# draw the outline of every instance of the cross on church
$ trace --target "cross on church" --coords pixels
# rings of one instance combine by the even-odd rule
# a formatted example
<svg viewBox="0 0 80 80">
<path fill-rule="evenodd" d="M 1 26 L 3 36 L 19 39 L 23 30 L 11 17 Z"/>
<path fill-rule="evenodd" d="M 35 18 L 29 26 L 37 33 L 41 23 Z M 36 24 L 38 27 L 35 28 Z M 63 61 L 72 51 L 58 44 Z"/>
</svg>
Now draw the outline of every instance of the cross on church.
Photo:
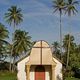
<svg viewBox="0 0 80 80">
<path fill-rule="evenodd" d="M 42 66 L 42 49 L 45 48 L 51 48 L 49 47 L 44 47 L 42 44 L 42 39 L 40 42 L 40 46 L 38 47 L 32 47 L 35 48 L 40 48 L 40 51 L 41 55 L 40 56 L 41 60 L 40 58 L 41 62 L 40 60 Z"/>
</svg>

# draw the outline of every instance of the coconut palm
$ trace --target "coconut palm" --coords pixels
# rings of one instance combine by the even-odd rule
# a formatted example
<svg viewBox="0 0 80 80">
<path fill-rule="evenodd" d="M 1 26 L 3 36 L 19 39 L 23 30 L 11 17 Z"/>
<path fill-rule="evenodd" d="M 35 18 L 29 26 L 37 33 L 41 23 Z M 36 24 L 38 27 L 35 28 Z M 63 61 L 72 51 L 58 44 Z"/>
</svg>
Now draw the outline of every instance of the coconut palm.
<svg viewBox="0 0 80 80">
<path fill-rule="evenodd" d="M 25 52 L 30 49 L 32 45 L 31 41 L 31 37 L 29 35 L 28 37 L 28 32 L 27 32 L 20 30 L 16 30 L 14 36 L 14 40 L 13 38 L 14 42 L 14 48 L 16 53 L 22 53 L 24 50 Z"/>
<path fill-rule="evenodd" d="M 7 23 L 11 25 L 12 23 L 14 28 L 23 21 L 22 17 L 23 19 L 23 16 L 21 12 L 22 11 L 21 8 L 17 8 L 17 6 L 11 6 L 11 8 L 9 8 L 7 13 L 5 13 L 5 18 Z"/>
<path fill-rule="evenodd" d="M 71 35 L 69 34 L 65 35 L 64 39 L 63 39 L 63 47 L 65 51 L 65 53 L 63 58 L 64 58 L 64 61 L 66 63 L 67 62 L 67 53 L 68 53 L 68 47 L 70 42 L 70 48 L 69 48 L 69 53 L 71 53 L 71 54 L 74 53 L 76 44 L 74 43 L 74 36 Z M 70 38 L 70 39 L 69 39 Z M 70 40 L 70 41 L 69 41 Z"/>
<path fill-rule="evenodd" d="M 16 56 L 17 56 L 21 53 L 25 52 L 25 53 L 29 50 L 30 50 L 32 45 L 31 38 L 28 34 L 29 33 L 21 30 L 16 30 L 14 34 L 14 40 L 13 38 L 14 42 L 13 45 L 14 43 L 13 50 L 13 54 L 12 55 L 14 58 L 13 64 L 15 65 L 15 60 Z"/>
<path fill-rule="evenodd" d="M 78 3 L 78 1 L 74 0 L 68 0 L 67 4 L 66 5 L 66 12 L 70 18 L 71 16 L 76 14 L 76 12 L 78 12 L 76 8 L 76 6 Z M 69 38 L 68 49 L 67 58 L 67 62 L 66 67 L 68 67 L 69 59 L 70 47 L 70 35 Z M 69 34 L 70 34 L 70 33 L 69 32 Z"/>
<path fill-rule="evenodd" d="M 21 8 L 17 8 L 17 6 L 11 6 L 8 10 L 7 14 L 6 12 L 5 15 L 5 19 L 8 24 L 13 25 L 15 31 L 15 27 L 23 21 L 23 18 L 22 20 L 23 16 L 21 12 Z M 13 45 L 11 51 L 11 57 L 13 53 L 13 51 L 12 53 L 13 49 Z M 10 60 L 10 72 L 11 70 L 11 58 Z M 13 40 L 12 39 L 12 41 L 13 41 Z"/>
<path fill-rule="evenodd" d="M 61 21 L 62 14 L 64 9 L 65 11 L 65 4 L 64 0 L 57 0 L 53 1 L 53 4 L 54 12 L 59 11 L 60 17 L 60 51 L 62 55 L 62 19 Z"/>
</svg>

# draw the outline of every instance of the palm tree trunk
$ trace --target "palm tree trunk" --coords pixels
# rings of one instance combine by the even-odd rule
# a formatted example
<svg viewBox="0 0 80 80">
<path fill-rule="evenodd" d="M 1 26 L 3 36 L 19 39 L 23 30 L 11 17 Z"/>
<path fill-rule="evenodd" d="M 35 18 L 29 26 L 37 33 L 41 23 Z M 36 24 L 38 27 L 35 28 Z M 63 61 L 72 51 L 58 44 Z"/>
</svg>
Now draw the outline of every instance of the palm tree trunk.
<svg viewBox="0 0 80 80">
<path fill-rule="evenodd" d="M 60 9 L 60 48 L 61 60 L 62 58 L 62 23 L 61 25 L 62 22 L 61 17 L 62 13 Z"/>
<path fill-rule="evenodd" d="M 13 66 L 12 71 L 13 73 L 15 70 L 15 55 L 13 58 L 13 65 L 12 68 Z"/>
<path fill-rule="evenodd" d="M 10 46 L 12 46 L 11 50 L 10 59 L 10 66 L 9 69 L 11 73 L 12 70 L 12 60 L 13 48 L 13 44 Z"/>
<path fill-rule="evenodd" d="M 10 61 L 9 70 L 11 73 L 11 66 L 12 64 L 11 63 L 12 57 L 10 53 Z"/>
<path fill-rule="evenodd" d="M 69 59 L 70 49 L 70 33 L 69 36 L 68 47 L 67 58 L 67 62 L 66 66 L 67 68 L 69 63 Z"/>
<path fill-rule="evenodd" d="M 13 48 L 14 44 L 13 40 L 15 32 L 15 19 L 14 22 L 14 30 L 12 40 L 13 44 L 12 45 L 12 53 L 15 54 L 13 52 Z M 14 54 L 12 67 L 12 72 L 14 72 L 15 66 L 15 56 Z"/>
<path fill-rule="evenodd" d="M 69 61 L 70 49 L 70 39 L 71 29 L 71 25 L 69 28 L 69 36 L 68 47 L 67 55 L 67 59 L 66 68 L 68 67 Z M 71 16 L 68 17 L 70 17 L 69 20 L 71 19 Z M 70 22 L 71 24 L 71 21 Z"/>
<path fill-rule="evenodd" d="M 14 23 L 14 32 L 12 34 L 12 47 L 10 57 L 10 67 L 9 68 L 10 72 L 13 72 L 13 67 L 11 61 L 12 63 L 12 59 L 13 49 L 13 40 L 15 29 L 15 20 Z M 14 62 L 14 59 L 13 60 Z"/>
</svg>

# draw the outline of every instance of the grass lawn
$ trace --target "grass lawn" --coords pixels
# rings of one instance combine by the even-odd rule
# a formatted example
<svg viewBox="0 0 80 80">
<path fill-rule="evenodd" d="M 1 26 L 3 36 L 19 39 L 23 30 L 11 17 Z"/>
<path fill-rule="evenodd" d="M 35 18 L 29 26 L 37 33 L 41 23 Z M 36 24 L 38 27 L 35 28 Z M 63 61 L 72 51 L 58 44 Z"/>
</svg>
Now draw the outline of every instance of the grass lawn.
<svg viewBox="0 0 80 80">
<path fill-rule="evenodd" d="M 8 71 L 0 71 L 0 80 L 17 80 L 17 78 L 16 73 L 11 73 Z"/>
<path fill-rule="evenodd" d="M 80 79 L 72 77 L 73 78 L 70 77 L 68 77 L 64 80 L 80 80 Z"/>
</svg>

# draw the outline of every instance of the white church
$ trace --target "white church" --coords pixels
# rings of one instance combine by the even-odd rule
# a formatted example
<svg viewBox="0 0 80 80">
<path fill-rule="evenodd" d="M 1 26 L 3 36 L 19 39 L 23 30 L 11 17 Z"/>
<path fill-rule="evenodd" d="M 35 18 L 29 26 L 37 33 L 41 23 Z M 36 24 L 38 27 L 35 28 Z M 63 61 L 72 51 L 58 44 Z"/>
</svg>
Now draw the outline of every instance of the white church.
<svg viewBox="0 0 80 80">
<path fill-rule="evenodd" d="M 62 71 L 62 64 L 59 60 L 54 57 L 54 55 L 52 56 L 51 48 L 50 47 L 48 43 L 42 40 L 41 41 L 37 41 L 34 45 L 31 51 L 30 55 L 21 60 L 17 63 L 17 67 L 18 71 L 17 76 L 18 80 L 63 80 Z"/>
</svg>

